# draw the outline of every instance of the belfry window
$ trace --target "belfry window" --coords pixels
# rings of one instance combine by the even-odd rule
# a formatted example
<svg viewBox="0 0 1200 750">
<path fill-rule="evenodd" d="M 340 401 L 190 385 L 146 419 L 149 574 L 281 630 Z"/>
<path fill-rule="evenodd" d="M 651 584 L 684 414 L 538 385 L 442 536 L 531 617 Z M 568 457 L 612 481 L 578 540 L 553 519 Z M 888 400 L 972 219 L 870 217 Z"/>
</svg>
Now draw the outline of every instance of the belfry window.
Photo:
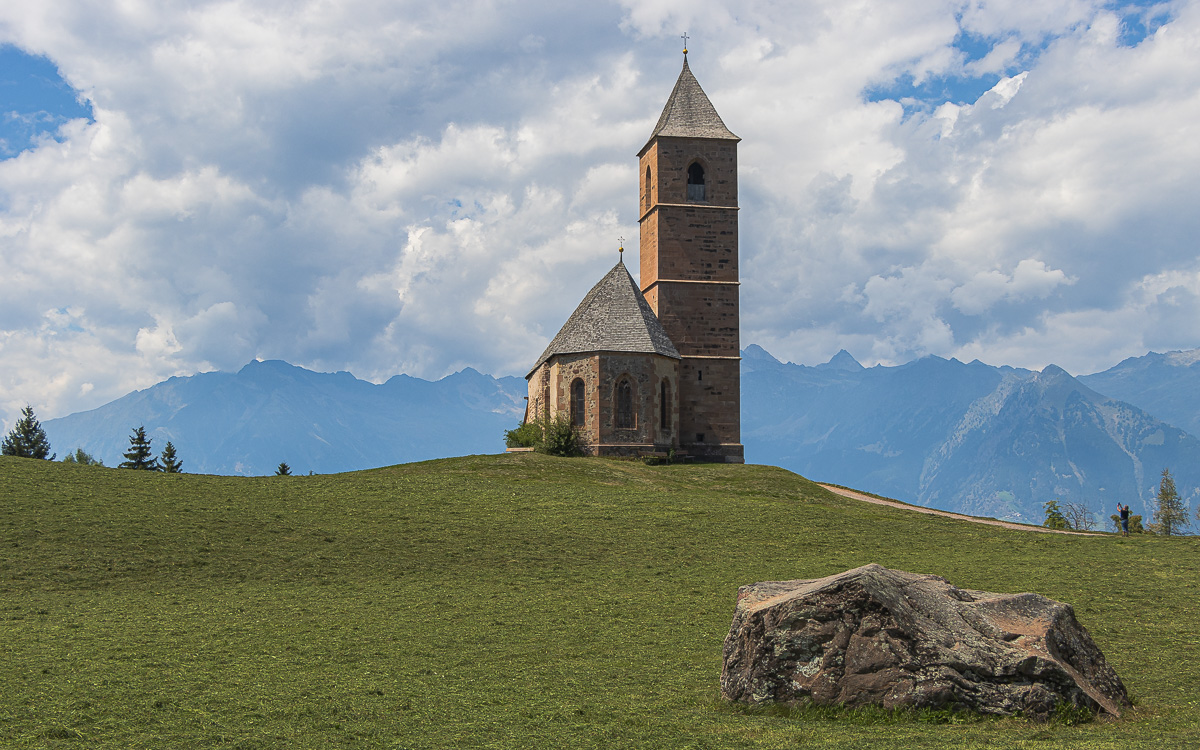
<svg viewBox="0 0 1200 750">
<path fill-rule="evenodd" d="M 645 184 L 644 199 L 645 209 L 648 210 L 651 206 L 651 168 L 647 165 L 645 177 Z"/>
<path fill-rule="evenodd" d="M 583 427 L 585 419 L 585 406 L 584 383 L 582 379 L 577 378 L 571 383 L 570 410 L 571 425 L 578 427 Z"/>
<path fill-rule="evenodd" d="M 705 173 L 704 169 L 698 162 L 694 162 L 688 167 L 687 194 L 687 201 L 706 201 Z"/>
<path fill-rule="evenodd" d="M 633 392 L 632 385 L 629 380 L 623 379 L 618 384 L 616 390 L 616 429 L 631 429 L 635 427 L 635 415 L 633 407 Z"/>
</svg>

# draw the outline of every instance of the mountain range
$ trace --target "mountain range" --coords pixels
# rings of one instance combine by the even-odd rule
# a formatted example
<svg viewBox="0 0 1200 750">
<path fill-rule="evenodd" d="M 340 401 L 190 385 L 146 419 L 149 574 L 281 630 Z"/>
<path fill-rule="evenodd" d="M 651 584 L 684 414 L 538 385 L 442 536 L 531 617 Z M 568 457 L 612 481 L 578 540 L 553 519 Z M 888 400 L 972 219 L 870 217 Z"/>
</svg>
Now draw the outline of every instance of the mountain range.
<svg viewBox="0 0 1200 750">
<path fill-rule="evenodd" d="M 272 474 L 281 462 L 287 462 L 295 473 L 333 473 L 450 456 L 502 452 L 504 430 L 514 427 L 524 417 L 525 380 L 513 377 L 493 378 L 469 368 L 433 382 L 398 374 L 381 385 L 361 380 L 346 372 L 318 373 L 275 360 L 251 362 L 236 373 L 213 372 L 172 378 L 97 408 L 42 423 L 51 444 L 70 451 L 80 447 L 109 466 L 120 464 L 132 428 L 143 424 L 156 452 L 171 440 L 184 462 L 184 471 L 196 473 L 259 475 Z"/>
<path fill-rule="evenodd" d="M 1044 518 L 1043 503 L 1049 500 L 1083 503 L 1103 518 L 1115 510 L 1117 502 L 1129 503 L 1137 514 L 1150 515 L 1162 468 L 1171 468 L 1182 495 L 1191 500 L 1200 481 L 1200 440 L 1137 406 L 1102 395 L 1053 364 L 1039 372 L 929 356 L 898 367 L 864 368 L 844 351 L 822 366 L 783 364 L 753 345 L 743 353 L 743 440 L 753 461 L 780 465 L 800 473 L 935 508 L 1035 523 Z M 1156 384 L 1170 370 L 1141 370 L 1122 363 L 1131 374 L 1125 378 L 1126 393 L 1143 401 L 1160 390 Z M 1162 398 L 1157 406 L 1168 414 L 1184 397 Z M 1200 386 L 1200 377 L 1194 377 L 1189 387 L 1194 394 Z"/>
<path fill-rule="evenodd" d="M 823 364 L 812 367 L 781 362 L 753 344 L 742 353 L 742 434 L 748 461 L 778 465 L 810 477 L 942 509 L 1037 523 L 1047 499 L 1086 504 L 1101 522 L 1122 501 L 1149 518 L 1161 470 L 1170 467 L 1182 496 L 1193 505 L 1200 491 L 1200 389 L 1200 350 L 1133 357 L 1103 372 L 1077 378 L 1052 364 L 1039 372 L 929 356 L 900 366 L 865 368 L 844 350 Z M 399 375 L 378 386 L 344 373 L 316 373 L 279 361 L 255 361 L 235 373 L 208 373 L 171 379 L 98 408 L 43 423 L 51 442 L 61 454 L 78 446 L 112 466 L 120 462 L 131 428 L 144 424 L 157 449 L 172 440 L 191 473 L 268 475 L 284 460 L 298 473 L 330 473 L 447 456 L 502 451 L 504 430 L 516 426 L 524 412 L 525 381 L 515 377 L 496 378 L 467 369 L 434 382 Z"/>
</svg>

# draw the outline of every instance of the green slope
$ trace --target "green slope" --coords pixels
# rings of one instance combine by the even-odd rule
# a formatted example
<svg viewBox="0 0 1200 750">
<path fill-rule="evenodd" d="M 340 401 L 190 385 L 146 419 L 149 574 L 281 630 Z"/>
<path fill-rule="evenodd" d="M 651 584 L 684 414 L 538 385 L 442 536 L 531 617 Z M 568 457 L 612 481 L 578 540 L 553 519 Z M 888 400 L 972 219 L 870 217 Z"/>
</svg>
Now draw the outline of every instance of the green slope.
<svg viewBox="0 0 1200 750">
<path fill-rule="evenodd" d="M 244 478 L 156 474 L 0 458 L 0 747 L 175 748 L 507 748 L 1076 747 L 1200 746 L 1199 539 L 1062 537 L 999 529 L 840 499 L 786 470 L 759 466 L 645 466 L 635 463 L 517 455 L 468 457 L 333 476 Z M 761 580 L 822 576 L 870 562 L 945 576 L 959 586 L 1000 591 L 1035 591 L 1070 602 L 1132 691 L 1139 707 L 1123 720 L 1040 726 L 1016 720 L 939 724 L 854 717 L 785 716 L 736 710 L 718 700 L 720 656 L 738 585 Z"/>
</svg>

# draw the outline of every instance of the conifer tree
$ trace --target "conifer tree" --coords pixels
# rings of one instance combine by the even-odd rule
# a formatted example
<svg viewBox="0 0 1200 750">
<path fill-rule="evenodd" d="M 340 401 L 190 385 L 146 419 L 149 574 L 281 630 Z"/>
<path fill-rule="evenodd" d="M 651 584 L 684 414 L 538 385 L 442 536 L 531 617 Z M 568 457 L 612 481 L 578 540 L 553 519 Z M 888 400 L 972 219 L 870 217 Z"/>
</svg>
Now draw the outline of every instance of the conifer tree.
<svg viewBox="0 0 1200 750">
<path fill-rule="evenodd" d="M 281 462 L 277 468 L 275 474 L 277 476 L 291 476 L 291 469 L 289 465 L 285 462 Z"/>
<path fill-rule="evenodd" d="M 129 439 L 130 443 L 130 449 L 122 455 L 127 459 L 118 466 L 121 468 L 156 471 L 161 469 L 152 454 L 151 445 L 151 439 L 146 437 L 144 426 L 140 426 L 135 429 Z"/>
<path fill-rule="evenodd" d="M 1185 531 L 1189 521 L 1184 504 L 1178 493 L 1169 469 L 1163 469 L 1160 486 L 1156 499 L 1156 508 L 1153 514 L 1155 525 L 1155 531 L 1165 536 L 1177 535 Z"/>
<path fill-rule="evenodd" d="M 44 430 L 35 416 L 31 406 L 27 405 L 22 411 L 22 417 L 8 434 L 0 445 L 0 455 L 54 460 L 56 456 L 50 454 L 50 446 Z"/>
<path fill-rule="evenodd" d="M 183 462 L 177 458 L 176 450 L 171 441 L 168 441 L 160 455 L 159 462 L 161 471 L 168 473 L 182 473 L 182 468 Z"/>
</svg>

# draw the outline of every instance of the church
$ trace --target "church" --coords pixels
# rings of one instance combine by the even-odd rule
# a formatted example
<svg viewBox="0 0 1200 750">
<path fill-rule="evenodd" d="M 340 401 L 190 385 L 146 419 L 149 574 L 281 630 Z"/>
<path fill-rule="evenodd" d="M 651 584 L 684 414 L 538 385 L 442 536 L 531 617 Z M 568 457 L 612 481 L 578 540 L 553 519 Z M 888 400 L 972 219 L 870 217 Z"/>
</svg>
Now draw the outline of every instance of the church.
<svg viewBox="0 0 1200 750">
<path fill-rule="evenodd" d="M 654 130 L 638 155 L 640 287 L 621 260 L 588 293 L 529 371 L 526 422 L 549 416 L 567 416 L 580 434 L 585 454 L 604 456 L 634 456 L 671 451 L 698 461 L 744 463 L 744 450 L 740 440 L 740 376 L 738 244 L 737 138 L 726 126 L 689 68 L 685 49 L 683 67 Z"/>
</svg>

